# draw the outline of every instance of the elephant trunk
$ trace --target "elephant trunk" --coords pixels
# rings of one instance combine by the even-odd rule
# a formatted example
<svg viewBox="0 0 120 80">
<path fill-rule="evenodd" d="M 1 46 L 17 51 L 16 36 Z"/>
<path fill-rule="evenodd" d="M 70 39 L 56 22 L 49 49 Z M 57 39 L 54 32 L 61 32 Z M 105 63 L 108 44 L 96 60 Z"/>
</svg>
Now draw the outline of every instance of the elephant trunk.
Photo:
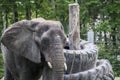
<svg viewBox="0 0 120 80">
<path fill-rule="evenodd" d="M 53 80 L 63 80 L 64 68 L 65 70 L 64 62 L 65 64 L 64 56 L 63 49 L 61 45 L 62 44 L 54 44 L 53 46 L 54 50 L 52 52 L 53 55 L 51 56 L 52 60 L 53 64 L 52 62 L 53 74 Z"/>
</svg>

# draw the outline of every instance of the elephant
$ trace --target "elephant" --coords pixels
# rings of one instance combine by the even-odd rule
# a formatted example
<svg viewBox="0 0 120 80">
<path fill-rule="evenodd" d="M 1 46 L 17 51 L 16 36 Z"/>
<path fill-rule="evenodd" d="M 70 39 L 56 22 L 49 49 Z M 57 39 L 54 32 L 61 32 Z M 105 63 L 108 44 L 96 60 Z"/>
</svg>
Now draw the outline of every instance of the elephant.
<svg viewBox="0 0 120 80">
<path fill-rule="evenodd" d="M 64 54 L 63 49 L 66 43 L 66 36 L 64 32 L 62 24 L 58 21 L 48 21 L 46 20 L 41 22 L 34 20 L 21 20 L 9 26 L 3 33 L 1 39 L 1 47 L 3 55 L 4 65 L 5 72 L 4 75 L 4 80 L 37 80 L 40 78 L 44 71 L 44 68 L 47 67 L 48 71 L 50 70 L 52 71 L 51 75 L 51 79 L 47 78 L 47 80 L 63 80 L 64 70 L 67 69 L 66 65 L 66 61 L 64 57 Z"/>
</svg>

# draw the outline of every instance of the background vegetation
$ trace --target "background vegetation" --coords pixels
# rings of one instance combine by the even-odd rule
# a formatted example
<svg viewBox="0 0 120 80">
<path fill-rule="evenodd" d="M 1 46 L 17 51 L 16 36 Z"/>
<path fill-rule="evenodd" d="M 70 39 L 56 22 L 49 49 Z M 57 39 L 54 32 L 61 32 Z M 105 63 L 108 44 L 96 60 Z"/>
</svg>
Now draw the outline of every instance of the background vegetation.
<svg viewBox="0 0 120 80">
<path fill-rule="evenodd" d="M 94 31 L 95 35 L 95 42 L 99 47 L 99 58 L 101 58 L 108 59 L 111 63 L 112 64 L 115 75 L 116 76 L 120 76 L 120 67 L 119 69 L 120 63 L 119 57 L 120 53 L 120 0 L 78 0 L 78 2 L 80 5 L 80 32 L 81 38 L 86 40 L 87 38 L 87 32 L 90 26 Z M 46 19 L 58 20 L 61 21 L 65 29 L 66 34 L 68 34 L 68 24 L 69 15 L 68 6 L 70 3 L 74 3 L 74 0 L 0 0 L 0 36 L 4 29 L 5 29 L 11 24 L 15 22 L 23 19 L 27 19 L 29 20 L 33 18 L 42 17 Z M 1 55 L 3 54 L 0 54 L 0 77 L 4 76 L 3 75 L 3 61 Z"/>
</svg>

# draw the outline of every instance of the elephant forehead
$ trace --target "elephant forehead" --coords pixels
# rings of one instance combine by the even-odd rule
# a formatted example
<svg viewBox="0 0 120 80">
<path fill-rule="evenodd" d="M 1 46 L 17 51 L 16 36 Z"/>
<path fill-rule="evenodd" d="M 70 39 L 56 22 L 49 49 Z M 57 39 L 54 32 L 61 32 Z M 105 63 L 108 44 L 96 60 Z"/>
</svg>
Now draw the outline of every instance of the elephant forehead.
<svg viewBox="0 0 120 80">
<path fill-rule="evenodd" d="M 30 21 L 41 22 L 47 21 L 43 18 L 34 18 L 36 19 L 33 19 Z"/>
<path fill-rule="evenodd" d="M 60 24 L 58 25 L 62 24 L 58 21 L 47 20 L 46 23 L 53 24 L 58 24 L 56 25 Z"/>
<path fill-rule="evenodd" d="M 41 21 L 40 26 L 47 27 L 54 27 L 61 28 L 62 26 L 62 24 L 58 21 L 44 21 L 46 22 L 42 22 Z"/>
<path fill-rule="evenodd" d="M 50 24 L 48 25 L 52 26 L 61 28 L 62 26 L 62 24 L 58 21 L 46 21 L 46 24 Z"/>
</svg>

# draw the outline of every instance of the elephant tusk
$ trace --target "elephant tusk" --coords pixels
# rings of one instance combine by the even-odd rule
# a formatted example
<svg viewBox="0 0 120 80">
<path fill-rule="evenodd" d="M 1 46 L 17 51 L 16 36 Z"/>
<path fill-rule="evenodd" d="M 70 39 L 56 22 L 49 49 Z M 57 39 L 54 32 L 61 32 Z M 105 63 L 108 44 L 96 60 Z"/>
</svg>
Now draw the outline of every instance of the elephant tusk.
<svg viewBox="0 0 120 80">
<path fill-rule="evenodd" d="M 52 66 L 50 62 L 47 62 L 49 67 L 52 69 Z"/>
<path fill-rule="evenodd" d="M 66 63 L 64 63 L 65 71 L 67 70 L 67 66 Z"/>
</svg>

